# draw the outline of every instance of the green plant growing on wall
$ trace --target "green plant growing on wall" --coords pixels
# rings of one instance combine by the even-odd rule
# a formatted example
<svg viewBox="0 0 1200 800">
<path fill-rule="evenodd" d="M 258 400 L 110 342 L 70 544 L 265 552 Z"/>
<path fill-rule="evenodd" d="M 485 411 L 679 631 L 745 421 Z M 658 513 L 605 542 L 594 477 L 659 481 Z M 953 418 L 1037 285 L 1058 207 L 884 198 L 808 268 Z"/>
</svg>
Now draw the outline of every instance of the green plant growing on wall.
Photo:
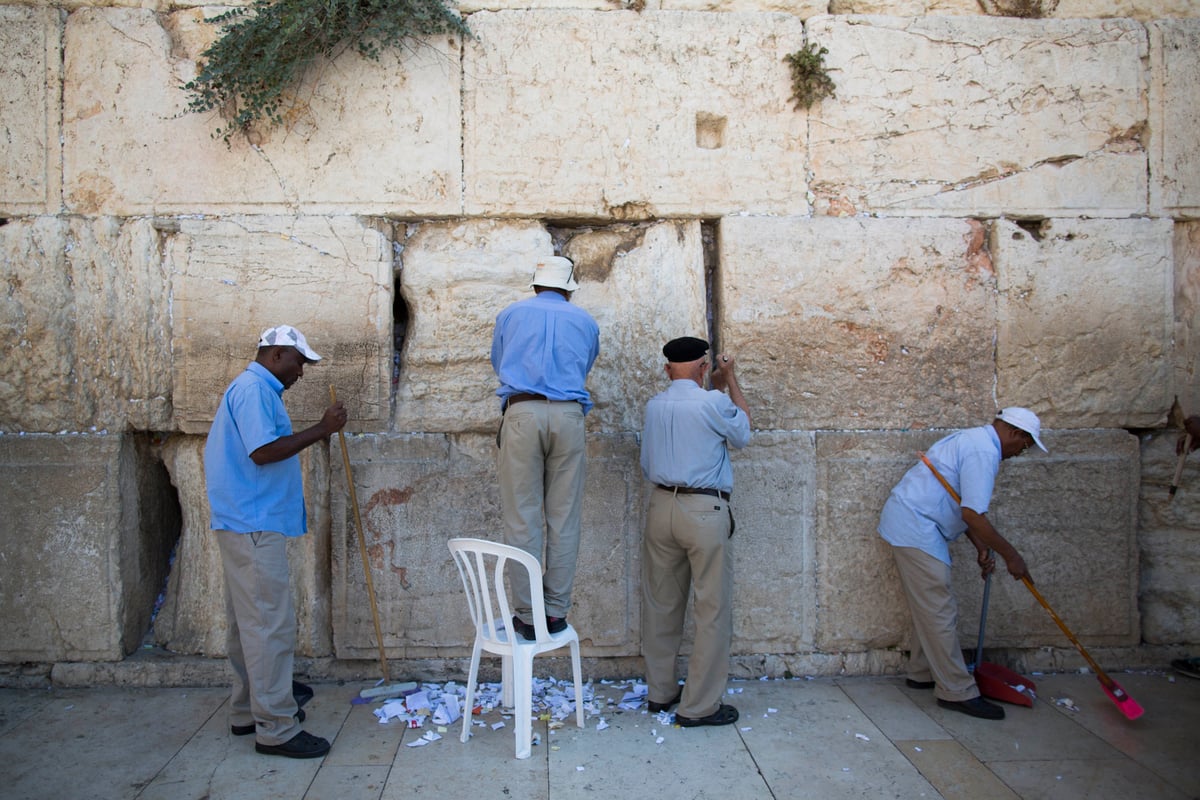
<svg viewBox="0 0 1200 800">
<path fill-rule="evenodd" d="M 225 26 L 221 37 L 203 52 L 198 76 L 182 87 L 191 94 L 187 110 L 193 112 L 219 111 L 227 123 L 214 133 L 228 144 L 231 136 L 261 121 L 279 125 L 293 102 L 287 90 L 299 85 L 310 68 L 323 58 L 332 59 L 351 46 L 371 60 L 378 60 L 383 50 L 437 34 L 472 36 L 466 22 L 439 0 L 255 0 L 250 7 L 230 10 L 207 21 Z"/>
<path fill-rule="evenodd" d="M 835 84 L 828 74 L 823 58 L 829 51 L 810 42 L 800 50 L 785 56 L 784 61 L 790 65 L 792 80 L 792 99 L 795 103 L 795 109 L 809 109 L 813 103 L 827 97 L 835 97 Z"/>
</svg>

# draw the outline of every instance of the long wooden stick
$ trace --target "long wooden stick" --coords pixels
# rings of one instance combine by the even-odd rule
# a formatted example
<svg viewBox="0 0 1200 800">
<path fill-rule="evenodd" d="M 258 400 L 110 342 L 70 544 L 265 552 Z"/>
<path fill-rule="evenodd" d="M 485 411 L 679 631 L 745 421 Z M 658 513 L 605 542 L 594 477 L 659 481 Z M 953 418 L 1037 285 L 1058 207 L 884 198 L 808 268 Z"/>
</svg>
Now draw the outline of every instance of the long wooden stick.
<svg viewBox="0 0 1200 800">
<path fill-rule="evenodd" d="M 378 645 L 382 676 L 385 682 L 390 680 L 389 671 L 384 648 L 380 622 L 366 546 L 363 526 L 349 459 L 347 446 L 343 432 L 339 429 L 338 433 L 346 476 L 347 484 L 351 500 L 356 526 L 361 559 L 363 564 L 367 591 Z M 336 388 L 330 384 L 331 402 L 337 403 Z"/>
</svg>

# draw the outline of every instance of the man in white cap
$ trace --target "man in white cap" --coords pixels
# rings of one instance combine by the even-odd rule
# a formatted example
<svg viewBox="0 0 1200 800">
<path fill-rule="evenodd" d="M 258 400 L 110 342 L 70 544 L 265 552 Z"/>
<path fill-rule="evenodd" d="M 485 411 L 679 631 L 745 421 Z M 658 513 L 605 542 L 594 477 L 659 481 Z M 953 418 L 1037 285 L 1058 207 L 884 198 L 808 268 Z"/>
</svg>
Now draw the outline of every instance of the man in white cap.
<svg viewBox="0 0 1200 800">
<path fill-rule="evenodd" d="M 228 622 L 228 651 L 234 679 L 230 705 L 231 732 L 238 736 L 256 734 L 256 752 L 295 758 L 321 757 L 330 750 L 330 743 L 301 729 L 304 714 L 297 702 L 311 696 L 311 689 L 293 681 L 296 623 L 289 578 L 286 541 L 307 532 L 299 452 L 341 430 L 348 415 L 340 401 L 326 409 L 319 423 L 295 434 L 281 395 L 303 375 L 303 367 L 321 359 L 298 330 L 284 324 L 262 332 L 255 360 L 229 385 L 218 407 L 206 442 L 204 460 L 211 521 L 223 561 Z"/>
<path fill-rule="evenodd" d="M 579 546 L 586 459 L 585 415 L 594 406 L 584 383 L 599 353 L 598 323 L 585 310 L 569 303 L 573 292 L 578 288 L 571 259 L 549 255 L 537 260 L 532 284 L 536 295 L 509 305 L 496 318 L 490 360 L 501 384 L 496 393 L 501 402 L 498 469 L 505 542 L 535 556 L 542 565 L 545 624 L 550 634 L 566 630 Z M 524 570 L 510 572 L 514 603 L 513 628 L 527 640 L 536 639 L 531 590 Z"/>
<path fill-rule="evenodd" d="M 973 677 L 965 665 L 957 635 L 957 603 L 951 587 L 951 561 L 948 544 L 965 532 L 977 551 L 977 561 L 984 577 L 995 569 L 994 552 L 1000 554 L 1014 579 L 1030 576 L 1024 560 L 1017 550 L 998 532 L 986 516 L 1001 460 L 1019 455 L 1035 443 L 1044 452 L 1038 416 L 1026 408 L 1012 407 L 1001 410 L 991 424 L 960 431 L 940 439 L 904 476 L 892 490 L 882 512 L 877 532 L 890 544 L 913 620 L 907 683 L 910 688 L 934 690 L 939 706 L 984 719 L 1004 719 L 1004 709 L 982 698 Z M 951 489 L 962 499 L 960 503 L 951 494 Z"/>
</svg>

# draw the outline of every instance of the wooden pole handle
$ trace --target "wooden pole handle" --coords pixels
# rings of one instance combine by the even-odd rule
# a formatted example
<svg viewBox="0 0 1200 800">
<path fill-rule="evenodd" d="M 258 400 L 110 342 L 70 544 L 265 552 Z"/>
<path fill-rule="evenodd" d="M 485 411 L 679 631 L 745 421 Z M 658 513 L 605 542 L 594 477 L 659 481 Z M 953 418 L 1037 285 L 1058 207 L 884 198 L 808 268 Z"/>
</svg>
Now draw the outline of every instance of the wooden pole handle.
<svg viewBox="0 0 1200 800">
<path fill-rule="evenodd" d="M 390 681 L 389 671 L 384 648 L 381 627 L 365 540 L 365 536 L 345 439 L 343 431 L 339 429 L 338 433 L 346 476 L 348 489 L 350 495 L 356 527 L 361 560 L 363 564 L 366 585 L 379 652 L 379 657 L 384 681 Z M 331 401 L 336 404 L 337 398 L 335 386 L 330 384 Z"/>
</svg>

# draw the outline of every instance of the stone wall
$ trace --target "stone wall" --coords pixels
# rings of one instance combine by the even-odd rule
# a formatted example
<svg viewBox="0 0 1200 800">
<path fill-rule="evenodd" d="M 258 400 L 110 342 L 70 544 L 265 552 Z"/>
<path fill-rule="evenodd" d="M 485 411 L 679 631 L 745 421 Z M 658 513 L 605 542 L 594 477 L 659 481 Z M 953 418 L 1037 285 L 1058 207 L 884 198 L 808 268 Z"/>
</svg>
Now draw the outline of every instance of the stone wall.
<svg viewBox="0 0 1200 800">
<path fill-rule="evenodd" d="M 599 320 L 602 353 L 592 374 L 585 534 L 572 616 L 595 670 L 628 669 L 640 652 L 639 546 L 645 499 L 636 442 L 645 401 L 663 385 L 660 343 L 678 334 L 706 335 L 737 356 L 757 433 L 736 459 L 735 671 L 872 672 L 897 670 L 908 627 L 893 566 L 874 529 L 885 495 L 915 455 L 949 429 L 985 423 L 998 406 L 1027 405 L 1041 414 L 1051 455 L 1026 455 L 1002 467 L 992 517 L 1026 556 L 1043 591 L 1080 637 L 1114 664 L 1158 664 L 1200 642 L 1200 467 L 1189 461 L 1177 497 L 1168 501 L 1179 412 L 1200 412 L 1200 7 L 1186 0 L 714 0 L 463 2 L 473 40 L 438 39 L 370 61 L 347 52 L 299 87 L 283 125 L 220 141 L 218 116 L 186 114 L 185 84 L 217 30 L 205 21 L 218 7 L 176 2 L 0 2 L 0 6 L 0 270 L 7 288 L 0 298 L 0 663 L 121 660 L 140 644 L 161 591 L 152 640 L 174 654 L 225 655 L 220 563 L 208 530 L 201 451 L 220 391 L 251 357 L 259 330 L 284 321 L 299 326 L 324 356 L 286 396 L 296 426 L 317 420 L 333 386 L 352 412 L 346 441 L 389 658 L 414 665 L 466 656 L 470 638 L 447 538 L 500 536 L 494 441 L 498 412 L 488 351 L 495 313 L 527 293 L 532 259 L 557 251 L 574 257 L 581 286 L 573 299 Z M 290 549 L 302 657 L 369 664 L 377 650 L 340 443 L 336 438 L 303 457 L 311 533 Z M 994 580 L 988 642 L 1018 660 L 1047 667 L 1077 664 L 1073 649 L 1018 583 Z M 796 111 L 784 56 L 811 42 L 824 48 L 837 96 Z M 973 643 L 981 590 L 967 546 L 956 546 L 963 641 Z"/>
</svg>

